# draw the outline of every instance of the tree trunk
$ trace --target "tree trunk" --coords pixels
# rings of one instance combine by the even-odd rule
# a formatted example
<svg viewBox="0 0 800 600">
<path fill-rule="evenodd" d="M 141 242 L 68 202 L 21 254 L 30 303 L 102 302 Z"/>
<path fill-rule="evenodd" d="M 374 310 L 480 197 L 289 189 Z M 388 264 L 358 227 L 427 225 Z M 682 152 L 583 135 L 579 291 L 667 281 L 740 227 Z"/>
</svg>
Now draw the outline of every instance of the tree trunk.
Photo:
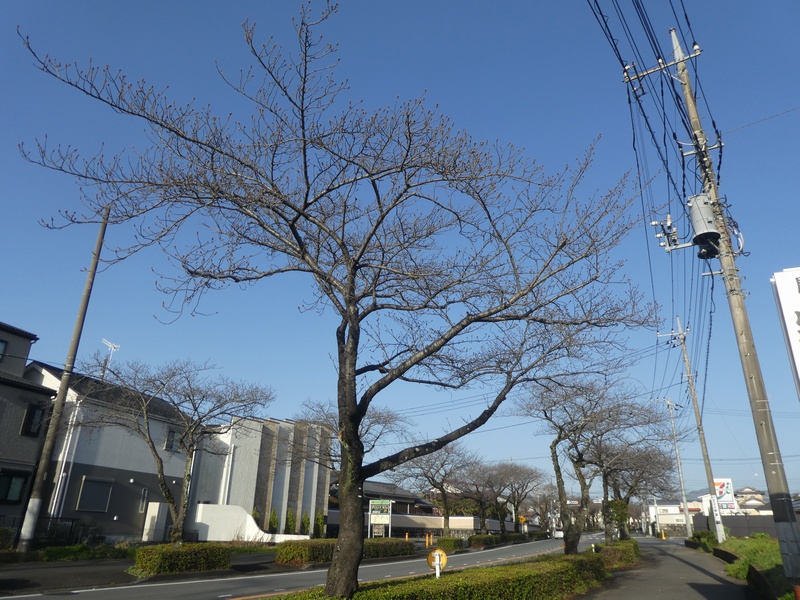
<svg viewBox="0 0 800 600">
<path fill-rule="evenodd" d="M 175 544 L 181 543 L 184 539 L 185 518 L 188 510 L 190 485 L 192 472 L 194 449 L 187 449 L 183 477 L 181 495 L 173 521 L 173 526 L 171 538 L 171 542 Z"/>
<path fill-rule="evenodd" d="M 621 521 L 619 525 L 619 537 L 620 541 L 626 540 L 630 540 L 629 521 L 628 512 L 627 508 L 630 503 L 630 497 L 623 500 L 626 506 L 626 518 Z"/>
<path fill-rule="evenodd" d="M 488 534 L 487 521 L 487 508 L 486 503 L 481 501 L 479 504 L 479 533 L 483 535 Z"/>
<path fill-rule="evenodd" d="M 349 598 L 356 592 L 358 585 L 358 569 L 362 558 L 365 532 L 364 527 L 364 514 L 362 502 L 363 483 L 352 470 L 343 468 L 340 476 L 338 496 L 339 500 L 340 520 L 339 535 L 335 543 L 333 557 L 328 573 L 325 589 L 325 594 L 329 596 Z"/>
<path fill-rule="evenodd" d="M 605 538 L 605 544 L 610 546 L 613 542 L 613 533 L 616 526 L 615 519 L 615 515 L 612 514 L 609 498 L 609 492 L 608 475 L 605 469 L 602 473 L 602 487 L 603 491 L 602 508 Z"/>
<path fill-rule="evenodd" d="M 442 499 L 441 505 L 443 518 L 443 537 L 450 537 L 450 530 L 449 521 L 451 512 L 449 499 L 447 498 L 446 493 L 442 493 L 441 497 Z"/>
</svg>

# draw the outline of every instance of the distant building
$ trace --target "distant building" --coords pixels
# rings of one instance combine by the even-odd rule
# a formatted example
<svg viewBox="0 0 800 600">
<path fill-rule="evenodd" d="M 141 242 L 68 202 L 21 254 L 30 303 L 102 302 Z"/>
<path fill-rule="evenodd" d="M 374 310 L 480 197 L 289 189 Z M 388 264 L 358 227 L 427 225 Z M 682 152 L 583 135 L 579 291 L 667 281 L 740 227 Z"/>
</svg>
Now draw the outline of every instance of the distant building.
<svg viewBox="0 0 800 600">
<path fill-rule="evenodd" d="M 649 535 L 659 535 L 661 529 L 671 536 L 685 537 L 686 531 L 686 521 L 682 501 L 675 499 L 659 499 L 654 503 L 648 504 L 646 508 L 646 522 Z M 696 515 L 703 512 L 702 502 L 698 501 L 686 501 L 690 520 Z"/>
<path fill-rule="evenodd" d="M 43 437 L 46 413 L 53 393 L 51 389 L 24 379 L 24 373 L 31 347 L 39 338 L 34 334 L 0 321 L 0 527 L 10 528 L 15 531 L 19 529 L 30 490 Z"/>
<path fill-rule="evenodd" d="M 734 493 L 739 509 L 746 514 L 759 514 L 759 509 L 763 508 L 766 503 L 764 499 L 764 492 L 751 487 L 745 487 L 735 491 Z"/>
</svg>

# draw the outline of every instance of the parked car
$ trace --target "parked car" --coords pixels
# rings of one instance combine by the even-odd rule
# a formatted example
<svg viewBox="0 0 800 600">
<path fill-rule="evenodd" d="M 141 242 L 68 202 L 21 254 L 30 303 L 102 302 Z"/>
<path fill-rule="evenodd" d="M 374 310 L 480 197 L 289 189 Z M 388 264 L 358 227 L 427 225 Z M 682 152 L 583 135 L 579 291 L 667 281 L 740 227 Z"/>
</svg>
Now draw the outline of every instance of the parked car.
<svg viewBox="0 0 800 600">
<path fill-rule="evenodd" d="M 559 528 L 557 528 L 553 531 L 552 535 L 552 539 L 562 539 L 564 538 L 564 534 L 563 529 Z"/>
</svg>

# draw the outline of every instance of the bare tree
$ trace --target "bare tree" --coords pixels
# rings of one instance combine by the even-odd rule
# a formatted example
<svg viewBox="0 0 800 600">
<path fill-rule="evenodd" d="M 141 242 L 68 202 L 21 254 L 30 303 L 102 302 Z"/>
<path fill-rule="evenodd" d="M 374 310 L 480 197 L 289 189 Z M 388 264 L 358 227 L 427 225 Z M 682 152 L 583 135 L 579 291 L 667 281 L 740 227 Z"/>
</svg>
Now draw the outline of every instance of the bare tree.
<svg viewBox="0 0 800 600">
<path fill-rule="evenodd" d="M 258 44 L 253 25 L 243 28 L 254 66 L 224 81 L 254 108 L 251 114 L 238 121 L 232 116 L 217 117 L 210 107 L 177 104 L 145 82 L 130 82 L 116 69 L 64 64 L 30 50 L 40 70 L 120 114 L 140 120 L 149 128 L 149 148 L 113 157 L 82 155 L 68 146 L 49 146 L 45 139 L 23 153 L 29 160 L 75 177 L 86 191 L 84 212 L 63 211 L 68 223 L 93 221 L 110 205 L 112 224 L 132 223 L 136 237 L 116 249 L 120 260 L 146 246 L 159 246 L 177 267 L 164 287 L 178 306 L 194 310 L 203 293 L 230 284 L 250 284 L 289 272 L 307 276 L 311 305 L 335 313 L 337 435 L 342 453 L 339 494 L 341 526 L 324 592 L 329 596 L 351 597 L 355 591 L 364 538 L 361 493 L 365 479 L 442 448 L 486 423 L 516 386 L 566 373 L 589 341 L 611 344 L 622 327 L 640 325 L 650 319 L 612 253 L 636 223 L 624 179 L 604 191 L 583 188 L 593 158 L 591 150 L 572 167 L 550 177 L 522 152 L 510 146 L 476 141 L 418 99 L 371 111 L 346 100 L 347 87 L 335 79 L 333 49 L 312 31 L 331 15 L 328 7 L 318 20 L 305 8 L 295 22 L 299 50 L 293 55 L 272 44 Z M 475 384 L 491 392 L 486 408 L 436 439 L 366 460 L 360 427 L 378 397 L 397 381 L 457 390 Z"/>
<path fill-rule="evenodd" d="M 672 491 L 676 488 L 675 473 L 675 457 L 668 449 L 652 444 L 633 452 L 629 453 L 625 459 L 609 470 L 608 478 L 613 500 L 618 503 L 620 516 L 626 517 L 631 511 L 631 501 L 634 497 L 645 498 L 652 494 L 659 496 Z M 620 539 L 629 539 L 628 518 L 618 520 Z"/>
<path fill-rule="evenodd" d="M 524 412 L 542 419 L 545 431 L 554 436 L 550 446 L 551 459 L 553 463 L 561 516 L 569 514 L 563 466 L 565 460 L 571 467 L 571 474 L 579 484 L 580 494 L 578 505 L 573 517 L 563 520 L 566 554 L 576 553 L 585 522 L 591 508 L 589 490 L 596 477 L 624 460 L 626 450 L 631 444 L 641 443 L 654 433 L 649 428 L 654 425 L 646 411 L 634 404 L 627 389 L 620 387 L 606 377 L 575 376 L 569 384 L 550 388 L 520 402 L 520 407 Z"/>
<path fill-rule="evenodd" d="M 410 482 L 415 489 L 426 492 L 435 491 L 435 501 L 441 509 L 443 520 L 443 537 L 450 537 L 450 529 L 449 520 L 456 502 L 463 496 L 459 487 L 465 479 L 468 468 L 479 459 L 474 452 L 469 451 L 461 441 L 456 441 L 435 452 L 417 458 L 407 462 L 390 473 L 390 478 L 399 483 Z"/>
<path fill-rule="evenodd" d="M 213 453 L 222 452 L 215 440 L 243 420 L 254 418 L 274 400 L 273 392 L 268 388 L 248 383 L 233 381 L 221 375 L 213 375 L 214 366 L 185 360 L 173 361 L 155 368 L 137 361 L 122 362 L 106 365 L 104 359 L 96 355 L 82 367 L 91 375 L 75 383 L 95 402 L 101 405 L 87 425 L 109 425 L 124 428 L 141 438 L 147 445 L 154 460 L 159 488 L 168 506 L 173 524 L 171 541 L 177 543 L 183 539 L 184 522 L 188 505 L 193 459 L 198 450 Z M 167 484 L 164 463 L 165 452 L 182 452 L 184 460 L 182 483 L 178 499 Z M 103 380 L 90 376 L 102 374 Z"/>
<path fill-rule="evenodd" d="M 515 526 L 515 531 L 519 531 L 519 518 L 523 504 L 533 495 L 535 491 L 543 486 L 546 476 L 544 472 L 538 468 L 519 463 L 510 462 L 498 465 L 504 479 L 507 483 L 507 493 L 506 504 L 512 506 Z"/>
<path fill-rule="evenodd" d="M 556 510 L 556 504 L 558 496 L 558 491 L 556 486 L 548 481 L 542 485 L 530 499 L 530 505 L 534 513 L 539 519 L 539 525 L 544 530 L 551 531 Z"/>
<path fill-rule="evenodd" d="M 496 497 L 492 486 L 493 473 L 490 464 L 479 460 L 472 463 L 465 472 L 465 477 L 460 486 L 462 498 L 470 500 L 474 503 L 479 521 L 478 532 L 484 535 L 488 533 L 487 521 L 489 513 L 493 506 Z"/>
</svg>

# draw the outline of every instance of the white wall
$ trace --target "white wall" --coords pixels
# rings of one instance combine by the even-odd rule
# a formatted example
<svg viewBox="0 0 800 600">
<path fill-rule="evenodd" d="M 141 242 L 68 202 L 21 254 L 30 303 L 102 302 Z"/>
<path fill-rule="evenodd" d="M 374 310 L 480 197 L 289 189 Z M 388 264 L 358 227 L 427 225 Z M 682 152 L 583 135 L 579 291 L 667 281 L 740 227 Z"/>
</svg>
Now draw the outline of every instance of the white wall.
<svg viewBox="0 0 800 600">
<path fill-rule="evenodd" d="M 272 543 L 279 543 L 283 541 L 298 539 L 309 539 L 309 536 L 295 535 L 269 534 L 260 530 L 249 513 L 239 506 L 230 506 L 208 504 L 198 505 L 194 522 L 191 524 L 191 528 L 198 531 L 198 540 L 203 541 L 252 541 Z"/>
</svg>

